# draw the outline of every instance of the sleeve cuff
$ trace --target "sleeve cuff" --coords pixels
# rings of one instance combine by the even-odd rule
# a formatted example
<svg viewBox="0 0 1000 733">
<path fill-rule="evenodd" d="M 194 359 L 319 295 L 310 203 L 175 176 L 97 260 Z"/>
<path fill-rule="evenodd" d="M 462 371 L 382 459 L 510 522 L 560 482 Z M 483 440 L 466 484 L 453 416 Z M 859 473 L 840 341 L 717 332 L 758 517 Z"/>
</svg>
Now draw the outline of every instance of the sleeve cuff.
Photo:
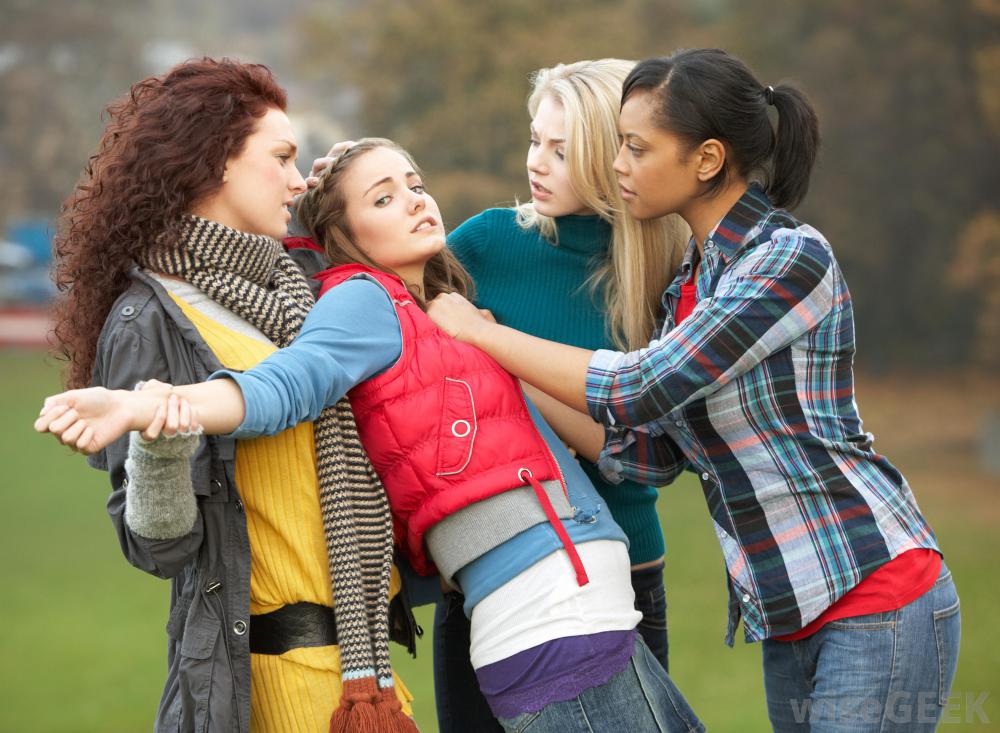
<svg viewBox="0 0 1000 733">
<path fill-rule="evenodd" d="M 244 420 L 235 430 L 221 437 L 236 439 L 251 439 L 261 436 L 261 431 L 253 429 L 258 426 L 257 414 L 253 411 L 253 407 L 258 401 L 247 398 L 248 380 L 242 372 L 226 369 L 211 373 L 206 381 L 226 378 L 230 379 L 236 383 L 244 397 Z"/>
<path fill-rule="evenodd" d="M 609 350 L 597 350 L 593 354 L 588 365 L 585 394 L 589 412 L 594 420 L 606 426 L 615 426 L 615 420 L 607 406 L 610 401 L 612 390 L 619 365 L 624 355 L 620 352 Z"/>
</svg>

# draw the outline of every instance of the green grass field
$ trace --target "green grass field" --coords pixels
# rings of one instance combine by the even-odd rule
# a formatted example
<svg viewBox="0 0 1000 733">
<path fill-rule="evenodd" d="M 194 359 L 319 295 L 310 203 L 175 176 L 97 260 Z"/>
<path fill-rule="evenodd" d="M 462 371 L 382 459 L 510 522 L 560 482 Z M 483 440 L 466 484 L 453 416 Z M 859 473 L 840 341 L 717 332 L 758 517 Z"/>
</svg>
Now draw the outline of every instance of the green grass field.
<svg viewBox="0 0 1000 733">
<path fill-rule="evenodd" d="M 123 560 L 104 510 L 106 475 L 87 468 L 83 459 L 30 429 L 44 395 L 58 390 L 58 371 L 37 352 L 0 351 L 0 387 L 5 418 L 0 429 L 7 509 L 0 514 L 0 552 L 6 596 L 2 607 L 5 633 L 0 636 L 0 732 L 116 733 L 149 730 L 163 682 L 168 584 L 133 569 Z M 977 468 L 976 430 L 985 407 L 1000 408 L 995 379 L 933 379 L 862 381 L 858 391 L 868 427 L 881 437 L 877 445 L 905 472 L 936 531 L 957 582 L 963 605 L 963 651 L 945 730 L 988 730 L 1000 724 L 999 630 L 993 620 L 997 598 L 1000 509 L 1000 481 Z M 726 603 L 722 560 L 697 483 L 686 479 L 662 492 L 660 509 L 668 544 L 667 581 L 672 674 L 710 730 L 748 732 L 769 730 L 763 698 L 758 647 L 739 643 L 732 651 L 723 645 Z M 435 731 L 429 636 L 424 635 L 415 661 L 400 653 L 397 668 L 416 697 L 415 710 L 422 731 Z M 418 621 L 429 631 L 432 613 L 418 608 Z"/>
</svg>

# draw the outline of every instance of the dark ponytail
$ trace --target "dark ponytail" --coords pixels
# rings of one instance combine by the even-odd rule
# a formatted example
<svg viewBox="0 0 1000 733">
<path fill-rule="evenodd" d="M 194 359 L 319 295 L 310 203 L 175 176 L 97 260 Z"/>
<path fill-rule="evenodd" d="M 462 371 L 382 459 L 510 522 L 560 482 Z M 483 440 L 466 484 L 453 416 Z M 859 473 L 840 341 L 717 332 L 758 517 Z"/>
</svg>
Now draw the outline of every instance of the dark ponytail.
<svg viewBox="0 0 1000 733">
<path fill-rule="evenodd" d="M 773 87 L 773 103 L 777 111 L 777 130 L 772 163 L 772 175 L 766 190 L 774 203 L 783 208 L 792 209 L 801 202 L 808 190 L 811 173 L 819 146 L 819 132 L 818 119 L 806 96 L 798 89 L 784 84 Z"/>
<path fill-rule="evenodd" d="M 693 147 L 708 139 L 718 139 L 727 145 L 728 155 L 721 173 L 713 178 L 706 193 L 712 195 L 724 186 L 732 172 L 745 179 L 759 180 L 776 206 L 791 209 L 798 205 L 806 194 L 819 145 L 818 120 L 806 96 L 793 87 L 784 84 L 772 87 L 762 85 L 742 61 L 719 49 L 693 49 L 679 51 L 668 57 L 653 58 L 639 62 L 623 84 L 622 104 L 636 92 L 651 92 L 658 103 L 657 123 L 663 128 L 679 136 Z M 767 114 L 770 103 L 776 108 L 778 120 L 776 133 Z"/>
</svg>

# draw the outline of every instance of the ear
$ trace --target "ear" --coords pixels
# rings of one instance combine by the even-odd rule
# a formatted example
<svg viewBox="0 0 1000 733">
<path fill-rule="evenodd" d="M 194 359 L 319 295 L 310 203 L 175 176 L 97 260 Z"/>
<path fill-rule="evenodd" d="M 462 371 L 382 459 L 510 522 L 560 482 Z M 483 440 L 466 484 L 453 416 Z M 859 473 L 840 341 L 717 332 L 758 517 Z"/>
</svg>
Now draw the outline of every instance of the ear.
<svg viewBox="0 0 1000 733">
<path fill-rule="evenodd" d="M 725 165 L 726 150 L 724 144 L 717 139 L 711 138 L 701 143 L 695 152 L 698 157 L 696 165 L 696 174 L 700 182 L 707 182 L 719 174 Z"/>
</svg>

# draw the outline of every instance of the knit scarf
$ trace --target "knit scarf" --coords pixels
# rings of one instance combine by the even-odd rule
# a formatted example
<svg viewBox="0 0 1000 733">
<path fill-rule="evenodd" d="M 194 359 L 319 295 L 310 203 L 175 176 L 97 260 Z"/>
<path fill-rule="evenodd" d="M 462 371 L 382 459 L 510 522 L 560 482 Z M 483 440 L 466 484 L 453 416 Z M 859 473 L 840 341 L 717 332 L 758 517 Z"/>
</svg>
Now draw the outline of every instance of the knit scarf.
<svg viewBox="0 0 1000 733">
<path fill-rule="evenodd" d="M 393 555 L 392 522 L 385 491 L 361 444 L 350 403 L 345 398 L 325 409 L 313 425 L 321 510 L 331 576 L 343 687 L 340 705 L 331 715 L 330 733 L 374 733 L 386 731 L 417 731 L 414 722 L 403 713 L 395 691 L 389 652 L 389 586 Z M 146 268 L 187 280 L 223 306 L 251 323 L 280 348 L 291 344 L 315 300 L 303 275 L 276 239 L 240 232 L 203 218 L 191 216 L 176 247 L 159 248 L 142 263 Z"/>
</svg>

